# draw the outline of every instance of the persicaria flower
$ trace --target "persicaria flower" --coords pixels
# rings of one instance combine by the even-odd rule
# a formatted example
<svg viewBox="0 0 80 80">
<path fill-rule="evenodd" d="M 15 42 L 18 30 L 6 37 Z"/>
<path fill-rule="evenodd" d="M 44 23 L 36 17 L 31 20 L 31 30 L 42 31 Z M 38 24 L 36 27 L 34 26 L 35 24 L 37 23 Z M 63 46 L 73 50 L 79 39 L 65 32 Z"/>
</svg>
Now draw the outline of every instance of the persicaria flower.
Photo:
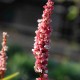
<svg viewBox="0 0 80 80">
<path fill-rule="evenodd" d="M 34 71 L 40 74 L 40 77 L 35 79 L 38 80 L 48 80 L 48 71 L 47 67 L 48 63 L 49 50 L 50 46 L 50 39 L 51 31 L 52 31 L 50 23 L 51 23 L 51 16 L 53 8 L 53 4 L 55 4 L 51 1 L 53 0 L 48 0 L 48 1 L 44 7 L 43 5 L 44 10 L 42 15 L 42 19 L 38 19 L 38 30 L 35 31 L 36 35 L 35 39 L 33 40 L 35 41 L 34 45 L 34 49 L 32 49 L 34 55 L 36 60 L 34 68 L 36 70 Z"/>
<path fill-rule="evenodd" d="M 6 45 L 7 39 L 7 33 L 5 32 L 3 32 L 3 37 L 2 48 L 0 52 L 0 75 L 2 79 L 6 70 L 6 58 L 7 60 L 6 52 L 8 48 Z"/>
</svg>

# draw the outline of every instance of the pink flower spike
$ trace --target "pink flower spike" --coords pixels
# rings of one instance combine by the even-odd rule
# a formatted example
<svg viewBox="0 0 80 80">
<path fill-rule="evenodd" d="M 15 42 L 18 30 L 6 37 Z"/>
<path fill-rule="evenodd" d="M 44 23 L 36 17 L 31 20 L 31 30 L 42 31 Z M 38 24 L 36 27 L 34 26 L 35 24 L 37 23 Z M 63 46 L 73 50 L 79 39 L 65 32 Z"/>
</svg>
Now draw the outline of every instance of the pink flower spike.
<svg viewBox="0 0 80 80">
<path fill-rule="evenodd" d="M 38 19 L 37 23 L 38 21 L 38 30 L 35 31 L 36 37 L 35 35 L 34 41 L 35 41 L 34 45 L 34 49 L 32 49 L 34 55 L 36 60 L 34 68 L 36 70 L 34 71 L 40 74 L 40 77 L 35 79 L 38 80 L 48 80 L 48 71 L 47 67 L 48 63 L 48 57 L 49 53 L 48 55 L 49 51 L 50 45 L 50 38 L 52 29 L 51 28 L 51 24 L 50 24 L 52 20 L 51 21 L 51 17 L 52 11 L 54 7 L 53 8 L 54 2 L 53 4 L 52 0 L 48 0 L 48 1 L 44 7 L 43 5 L 44 10 L 42 15 L 42 19 Z"/>
<path fill-rule="evenodd" d="M 6 70 L 6 58 L 7 60 L 6 52 L 8 48 L 6 45 L 7 39 L 7 33 L 5 32 L 3 32 L 3 37 L 2 48 L 0 52 L 0 75 L 2 79 L 4 76 L 4 74 Z"/>
</svg>

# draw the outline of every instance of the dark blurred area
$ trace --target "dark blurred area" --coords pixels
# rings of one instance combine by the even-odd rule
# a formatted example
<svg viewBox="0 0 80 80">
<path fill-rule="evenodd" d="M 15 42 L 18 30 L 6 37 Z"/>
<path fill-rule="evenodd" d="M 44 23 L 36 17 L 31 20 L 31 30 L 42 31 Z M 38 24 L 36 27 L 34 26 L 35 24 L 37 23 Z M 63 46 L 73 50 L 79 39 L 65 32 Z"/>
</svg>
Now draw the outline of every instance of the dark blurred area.
<svg viewBox="0 0 80 80">
<path fill-rule="evenodd" d="M 39 76 L 35 73 L 33 68 L 35 60 L 31 50 L 33 47 L 35 32 L 38 26 L 37 19 L 40 19 L 43 11 L 43 4 L 44 6 L 47 1 L 48 0 L 0 0 L 0 39 L 0 43 L 2 40 L 2 33 L 3 31 L 8 32 L 9 37 L 8 38 L 8 43 L 9 49 L 7 53 L 8 57 L 7 67 L 7 71 L 5 76 L 7 76 L 18 71 L 19 72 L 21 74 L 12 80 L 35 80 L 36 76 L 37 77 Z M 49 80 L 80 80 L 80 0 L 54 0 L 55 4 L 54 5 L 54 9 L 52 17 L 52 28 L 53 30 L 51 38 L 51 44 L 49 64 L 48 66 L 49 70 Z"/>
</svg>

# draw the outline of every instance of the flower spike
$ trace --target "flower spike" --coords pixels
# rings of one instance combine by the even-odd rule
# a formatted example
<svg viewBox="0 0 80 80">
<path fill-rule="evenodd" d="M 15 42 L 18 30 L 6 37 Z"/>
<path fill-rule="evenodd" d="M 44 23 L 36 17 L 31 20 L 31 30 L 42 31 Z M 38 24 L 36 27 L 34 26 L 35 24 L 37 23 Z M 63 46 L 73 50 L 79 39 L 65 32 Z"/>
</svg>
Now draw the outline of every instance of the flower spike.
<svg viewBox="0 0 80 80">
<path fill-rule="evenodd" d="M 42 19 L 38 19 L 38 30 L 35 31 L 36 35 L 35 40 L 33 41 L 35 41 L 34 45 L 34 49 L 32 49 L 34 55 L 36 60 L 34 68 L 36 73 L 39 73 L 40 75 L 40 77 L 35 79 L 38 80 L 48 80 L 48 68 L 47 67 L 48 63 L 48 59 L 50 44 L 50 39 L 51 31 L 52 31 L 50 23 L 51 23 L 51 17 L 52 11 L 54 7 L 53 6 L 54 2 L 53 4 L 52 0 L 48 0 L 48 1 L 44 7 L 43 5 L 44 10 L 42 15 Z"/>
<path fill-rule="evenodd" d="M 4 76 L 4 74 L 6 70 L 6 61 L 7 57 L 6 56 L 6 52 L 8 48 L 6 45 L 7 39 L 7 33 L 5 32 L 3 32 L 3 37 L 2 48 L 0 52 L 0 74 L 1 80 Z"/>
</svg>

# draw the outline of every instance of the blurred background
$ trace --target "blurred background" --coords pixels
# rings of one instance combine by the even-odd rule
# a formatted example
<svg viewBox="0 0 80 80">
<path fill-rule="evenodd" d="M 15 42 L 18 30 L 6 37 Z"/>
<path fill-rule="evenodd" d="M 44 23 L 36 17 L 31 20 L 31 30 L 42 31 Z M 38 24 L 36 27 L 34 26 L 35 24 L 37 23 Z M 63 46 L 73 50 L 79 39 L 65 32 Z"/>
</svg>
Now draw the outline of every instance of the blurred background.
<svg viewBox="0 0 80 80">
<path fill-rule="evenodd" d="M 37 28 L 37 19 L 40 19 L 43 11 L 43 7 L 42 6 L 48 1 L 46 0 L 0 0 L 0 42 L 2 42 L 2 33 L 3 31 L 8 32 L 9 37 L 8 38 L 8 43 L 9 49 L 7 53 L 8 57 L 7 64 L 7 71 L 5 76 L 7 76 L 11 74 L 16 72 L 20 72 L 20 75 L 13 79 L 14 80 L 35 80 L 36 76 L 37 77 L 39 76 L 35 73 L 33 68 L 35 60 L 31 50 L 33 47 L 35 33 L 34 33 Z M 54 0 L 55 3 L 52 18 L 52 28 L 53 30 L 51 38 L 51 46 L 49 60 L 49 66 L 48 64 L 49 72 L 49 80 L 80 80 L 80 0 Z"/>
</svg>

